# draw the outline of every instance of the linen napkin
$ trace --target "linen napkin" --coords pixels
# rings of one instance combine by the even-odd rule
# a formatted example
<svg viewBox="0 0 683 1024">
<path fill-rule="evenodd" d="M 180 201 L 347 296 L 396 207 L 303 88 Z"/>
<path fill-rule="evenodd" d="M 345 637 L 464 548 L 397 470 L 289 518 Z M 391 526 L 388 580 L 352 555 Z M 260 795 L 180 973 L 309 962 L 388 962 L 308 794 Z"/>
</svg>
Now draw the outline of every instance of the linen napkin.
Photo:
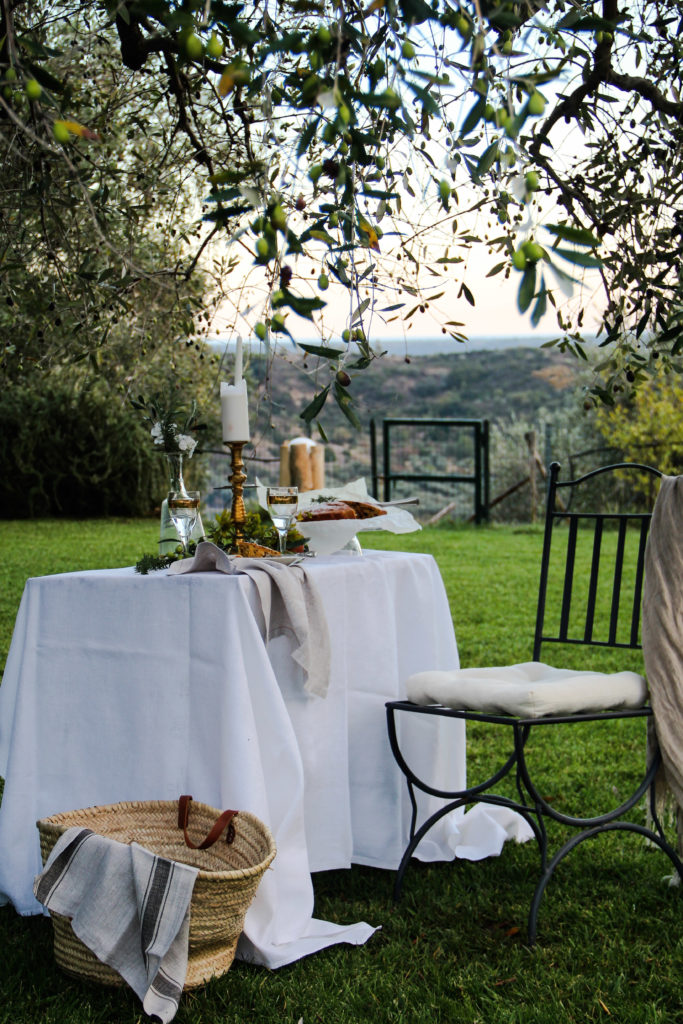
<svg viewBox="0 0 683 1024">
<path fill-rule="evenodd" d="M 116 970 L 141 999 L 145 1013 L 164 1024 L 175 1016 L 187 973 L 190 902 L 198 869 L 159 857 L 136 843 L 127 845 L 76 826 L 67 830 L 56 843 L 41 874 L 35 878 L 34 894 L 48 909 L 69 918 L 75 935 L 102 961 Z"/>
<path fill-rule="evenodd" d="M 324 697 L 328 690 L 330 669 L 330 643 L 328 627 L 321 596 L 309 573 L 303 565 L 286 565 L 264 559 L 230 558 L 226 553 L 210 542 L 199 542 L 193 558 L 180 560 L 172 564 L 167 572 L 172 575 L 208 571 L 218 571 L 228 574 L 246 574 L 257 588 L 265 622 L 267 644 L 277 636 L 290 636 L 294 642 L 292 658 L 304 670 L 304 689 L 308 694 Z"/>
</svg>

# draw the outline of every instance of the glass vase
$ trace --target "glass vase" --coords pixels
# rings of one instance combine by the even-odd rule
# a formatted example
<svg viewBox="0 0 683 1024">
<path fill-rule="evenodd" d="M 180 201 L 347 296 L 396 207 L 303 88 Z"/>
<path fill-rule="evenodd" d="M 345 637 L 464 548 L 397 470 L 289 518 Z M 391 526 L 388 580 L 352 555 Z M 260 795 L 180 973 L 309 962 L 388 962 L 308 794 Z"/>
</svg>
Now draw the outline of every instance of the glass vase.
<svg viewBox="0 0 683 1024">
<path fill-rule="evenodd" d="M 169 513 L 167 497 L 161 503 L 160 519 L 159 552 L 160 556 L 175 551 L 179 544 L 179 538 Z M 184 456 L 182 452 L 166 453 L 169 476 L 169 491 L 174 491 L 186 497 L 187 493 L 183 475 L 183 464 Z M 196 543 L 204 539 L 204 531 L 200 513 L 199 512 L 189 540 Z"/>
</svg>

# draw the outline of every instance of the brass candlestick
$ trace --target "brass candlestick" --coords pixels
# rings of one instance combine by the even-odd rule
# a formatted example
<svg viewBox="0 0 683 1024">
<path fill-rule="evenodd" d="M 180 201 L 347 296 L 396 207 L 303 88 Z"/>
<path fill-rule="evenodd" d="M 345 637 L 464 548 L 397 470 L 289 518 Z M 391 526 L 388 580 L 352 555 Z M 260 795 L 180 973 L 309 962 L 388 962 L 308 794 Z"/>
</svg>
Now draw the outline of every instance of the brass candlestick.
<svg viewBox="0 0 683 1024">
<path fill-rule="evenodd" d="M 246 442 L 241 441 L 224 442 L 229 446 L 231 454 L 231 474 L 228 480 L 232 490 L 232 500 L 230 518 L 234 525 L 234 543 L 232 547 L 232 553 L 238 553 L 239 544 L 243 539 L 243 533 L 246 520 L 246 513 L 243 495 L 243 485 L 247 478 L 242 457 L 242 450 Z"/>
</svg>

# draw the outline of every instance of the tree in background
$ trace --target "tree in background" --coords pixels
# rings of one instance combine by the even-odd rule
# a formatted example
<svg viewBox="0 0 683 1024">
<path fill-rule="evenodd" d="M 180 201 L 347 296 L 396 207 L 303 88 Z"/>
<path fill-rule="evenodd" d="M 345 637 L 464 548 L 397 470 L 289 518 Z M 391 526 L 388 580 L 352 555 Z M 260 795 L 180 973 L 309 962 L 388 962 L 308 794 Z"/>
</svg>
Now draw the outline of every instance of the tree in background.
<svg viewBox="0 0 683 1024">
<path fill-rule="evenodd" d="M 493 257 L 489 275 L 518 275 L 518 305 L 537 324 L 550 304 L 558 310 L 559 344 L 582 357 L 586 304 L 574 287 L 585 269 L 600 275 L 604 362 L 593 395 L 609 403 L 617 389 L 645 378 L 655 355 L 676 371 L 683 340 L 678 267 L 683 246 L 680 9 L 675 0 L 576 2 L 572 0 L 460 0 L 289 0 L 243 4 L 209 0 L 2 0 L 0 127 L 5 188 L 2 202 L 13 240 L 0 265 L 6 303 L 28 271 L 36 277 L 42 320 L 73 301 L 74 329 L 48 352 L 44 325 L 30 350 L 14 313 L 8 347 L 16 366 L 110 359 L 124 312 L 128 333 L 140 354 L 161 327 L 181 322 L 187 336 L 205 331 L 204 313 L 229 290 L 239 314 L 266 344 L 272 335 L 296 336 L 297 316 L 317 321 L 331 280 L 349 291 L 349 313 L 344 329 L 302 348 L 324 367 L 303 419 L 316 421 L 329 395 L 356 424 L 349 375 L 373 361 L 372 316 L 412 318 L 455 280 L 463 307 L 476 302 L 477 284 L 467 272 L 469 250 L 483 243 Z M 442 329 L 461 339 L 467 316 L 450 316 Z"/>
<path fill-rule="evenodd" d="M 609 408 L 603 406 L 597 410 L 596 424 L 607 444 L 621 453 L 624 458 L 653 464 L 667 475 L 679 475 L 683 470 L 683 384 L 671 374 L 659 373 L 646 388 L 639 388 L 630 396 Z"/>
<path fill-rule="evenodd" d="M 0 365 L 4 381 L 39 384 L 45 374 L 74 389 L 91 387 L 94 378 L 111 402 L 125 402 L 127 393 L 158 388 L 171 373 L 184 386 L 196 380 L 200 391 L 203 365 L 212 362 L 211 350 L 199 344 L 195 323 L 206 311 L 206 273 L 200 271 L 184 226 L 196 217 L 192 195 L 176 185 L 179 166 L 173 146 L 174 127 L 154 112 L 162 97 L 152 89 L 141 94 L 135 83 L 121 74 L 121 62 L 112 59 L 112 42 L 89 26 L 86 4 L 76 5 L 73 18 L 64 23 L 48 4 L 31 4 L 31 16 L 40 19 L 40 32 L 5 37 L 5 54 L 20 53 L 43 81 L 57 90 L 57 74 L 74 117 L 90 124 L 97 112 L 108 129 L 101 134 L 73 120 L 65 131 L 83 143 L 81 147 L 48 143 L 43 133 L 45 110 L 55 117 L 48 90 L 29 77 L 22 92 L 19 73 L 30 74 L 17 58 L 6 68 L 0 122 L 0 326 L 3 342 Z M 146 122 L 154 122 L 154 130 L 140 132 Z"/>
</svg>

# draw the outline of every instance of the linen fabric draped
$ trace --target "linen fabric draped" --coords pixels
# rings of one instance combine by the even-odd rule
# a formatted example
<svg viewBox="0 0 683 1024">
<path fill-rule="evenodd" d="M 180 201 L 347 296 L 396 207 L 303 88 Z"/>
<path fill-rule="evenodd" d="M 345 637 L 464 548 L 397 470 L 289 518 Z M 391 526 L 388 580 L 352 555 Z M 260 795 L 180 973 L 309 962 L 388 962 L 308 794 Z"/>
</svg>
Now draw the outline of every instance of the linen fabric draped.
<svg viewBox="0 0 683 1024">
<path fill-rule="evenodd" d="M 673 797 L 677 807 L 679 842 L 679 850 L 682 846 L 683 802 L 683 477 L 663 476 L 654 508 L 646 551 L 642 625 L 642 646 L 657 739 L 662 754 L 663 776 L 660 780 L 658 800 L 662 806 L 666 803 L 666 789 Z"/>
</svg>

